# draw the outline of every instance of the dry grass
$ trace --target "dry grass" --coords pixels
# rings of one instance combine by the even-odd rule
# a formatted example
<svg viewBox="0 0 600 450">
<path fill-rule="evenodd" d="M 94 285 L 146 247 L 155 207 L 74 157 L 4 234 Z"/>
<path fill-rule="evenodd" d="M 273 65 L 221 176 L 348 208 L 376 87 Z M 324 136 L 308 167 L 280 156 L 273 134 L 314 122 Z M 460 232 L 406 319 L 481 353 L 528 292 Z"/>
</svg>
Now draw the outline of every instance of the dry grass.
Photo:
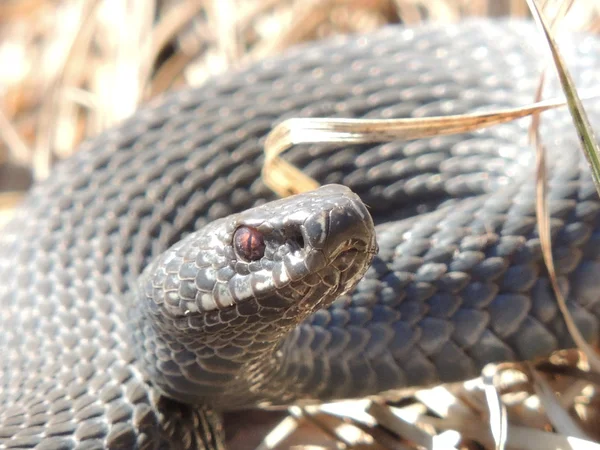
<svg viewBox="0 0 600 450">
<path fill-rule="evenodd" d="M 13 166 L 25 167 L 34 179 L 46 178 L 54 162 L 68 156 L 82 139 L 95 134 L 130 115 L 140 103 L 167 90 L 184 85 L 199 85 L 211 76 L 235 66 L 282 51 L 286 46 L 332 34 L 369 30 L 393 22 L 415 23 L 425 18 L 440 21 L 454 21 L 465 15 L 528 15 L 525 1 L 445 0 L 181 0 L 166 1 L 150 0 L 9 0 L 0 3 L 0 166 L 12 171 Z M 260 449 L 308 448 L 401 449 L 426 448 L 452 449 L 505 448 L 598 448 L 600 414 L 599 375 L 590 370 L 586 356 L 576 351 L 562 352 L 535 367 L 528 364 L 505 364 L 488 367 L 481 378 L 463 384 L 439 387 L 400 395 L 397 402 L 370 400 L 318 407 L 291 408 L 288 415 L 256 413 L 252 429 L 237 422 L 231 445 L 245 450 L 253 439 Z M 574 2 L 561 25 L 600 32 L 600 3 L 582 0 Z M 0 212 L 7 216 L 26 190 L 23 182 L 0 171 Z M 549 0 L 545 14 L 550 17 L 563 13 L 565 2 Z"/>
</svg>

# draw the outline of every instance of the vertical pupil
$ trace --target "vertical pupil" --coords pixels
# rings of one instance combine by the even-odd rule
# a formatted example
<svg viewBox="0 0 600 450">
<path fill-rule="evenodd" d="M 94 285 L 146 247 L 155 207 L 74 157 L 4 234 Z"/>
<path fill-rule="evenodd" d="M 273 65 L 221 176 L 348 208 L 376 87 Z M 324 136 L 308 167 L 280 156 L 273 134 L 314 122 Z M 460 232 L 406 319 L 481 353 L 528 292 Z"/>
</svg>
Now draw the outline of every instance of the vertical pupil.
<svg viewBox="0 0 600 450">
<path fill-rule="evenodd" d="M 265 246 L 263 234 L 254 228 L 243 226 L 235 230 L 234 239 L 234 248 L 237 255 L 244 260 L 249 261 L 255 261 L 260 259 L 264 256 Z"/>
</svg>

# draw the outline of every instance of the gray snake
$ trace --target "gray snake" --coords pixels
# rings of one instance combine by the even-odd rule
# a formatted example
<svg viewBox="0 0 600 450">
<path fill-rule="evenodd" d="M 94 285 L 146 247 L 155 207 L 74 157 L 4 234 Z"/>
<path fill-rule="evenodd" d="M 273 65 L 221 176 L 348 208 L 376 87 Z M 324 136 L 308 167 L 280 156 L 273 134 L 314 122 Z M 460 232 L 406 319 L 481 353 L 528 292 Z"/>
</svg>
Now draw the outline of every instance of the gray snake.
<svg viewBox="0 0 600 450">
<path fill-rule="evenodd" d="M 125 123 L 84 144 L 74 157 L 59 164 L 49 179 L 36 185 L 0 237 L 0 449 L 185 448 L 220 448 L 223 440 L 218 411 L 265 404 L 288 404 L 300 399 L 324 400 L 363 396 L 401 387 L 426 385 L 475 377 L 487 362 L 536 358 L 573 345 L 557 307 L 543 267 L 536 230 L 532 151 L 526 140 L 526 120 L 464 135 L 385 144 L 344 146 L 314 145 L 293 148 L 286 157 L 323 184 L 345 184 L 365 202 L 339 186 L 278 203 L 260 180 L 263 139 L 276 123 L 291 116 L 400 117 L 465 113 L 484 107 L 518 106 L 532 102 L 545 48 L 531 23 L 472 21 L 453 25 L 427 25 L 413 29 L 390 27 L 366 36 L 340 38 L 305 46 L 214 80 L 201 88 L 176 92 L 148 104 Z M 594 283 L 600 274 L 600 204 L 566 110 L 544 113 L 541 132 L 550 156 L 549 200 L 556 267 L 572 313 L 584 337 L 593 342 L 599 332 L 600 300 Z M 563 41 L 563 51 L 581 89 L 591 89 L 600 82 L 600 39 L 574 35 Z M 600 102 L 586 102 L 592 124 L 600 120 Z M 375 223 L 379 252 L 374 256 L 373 231 L 367 209 Z M 552 85 L 546 96 L 557 96 L 558 89 Z"/>
</svg>

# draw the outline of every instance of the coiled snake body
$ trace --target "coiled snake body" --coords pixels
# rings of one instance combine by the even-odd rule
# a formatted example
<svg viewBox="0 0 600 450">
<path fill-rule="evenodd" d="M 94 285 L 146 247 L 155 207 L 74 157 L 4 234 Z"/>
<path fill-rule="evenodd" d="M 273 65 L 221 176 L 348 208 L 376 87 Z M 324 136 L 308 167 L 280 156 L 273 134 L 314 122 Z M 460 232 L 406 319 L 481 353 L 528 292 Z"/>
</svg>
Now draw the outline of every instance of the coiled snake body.
<svg viewBox="0 0 600 450">
<path fill-rule="evenodd" d="M 74 157 L 59 165 L 49 180 L 36 185 L 0 238 L 0 448 L 207 448 L 222 446 L 218 414 L 213 411 L 260 404 L 356 397 L 406 386 L 424 385 L 476 376 L 486 362 L 535 358 L 573 345 L 555 302 L 543 266 L 536 231 L 533 153 L 526 139 L 527 122 L 517 122 L 466 135 L 338 149 L 325 144 L 293 149 L 287 157 L 323 184 L 345 184 L 361 197 L 375 221 L 379 252 L 355 289 L 374 254 L 373 225 L 361 201 L 339 186 L 326 187 L 316 193 L 231 216 L 275 197 L 259 180 L 262 140 L 275 123 L 292 116 L 400 117 L 465 113 L 481 107 L 518 106 L 532 101 L 543 60 L 538 51 L 544 47 L 532 24 L 473 21 L 455 25 L 388 28 L 367 36 L 343 38 L 307 46 L 212 81 L 202 88 L 174 93 L 144 108 L 124 124 L 85 144 Z M 572 313 L 583 335 L 592 342 L 599 331 L 600 297 L 594 283 L 600 274 L 599 203 L 566 110 L 544 113 L 541 132 L 550 156 L 549 191 L 555 262 Z M 565 39 L 562 47 L 581 90 L 599 85 L 600 40 L 579 36 Z M 600 119 L 600 102 L 586 103 L 592 124 Z"/>
</svg>

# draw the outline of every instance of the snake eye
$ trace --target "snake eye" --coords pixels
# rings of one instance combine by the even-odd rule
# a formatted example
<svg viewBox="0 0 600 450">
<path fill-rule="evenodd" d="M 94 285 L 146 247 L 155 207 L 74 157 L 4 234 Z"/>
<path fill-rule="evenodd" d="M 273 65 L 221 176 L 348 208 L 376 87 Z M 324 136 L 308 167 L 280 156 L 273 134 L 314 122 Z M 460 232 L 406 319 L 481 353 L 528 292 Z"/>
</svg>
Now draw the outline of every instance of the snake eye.
<svg viewBox="0 0 600 450">
<path fill-rule="evenodd" d="M 254 228 L 242 226 L 235 231 L 233 239 L 234 247 L 237 256 L 246 261 L 250 262 L 259 260 L 264 256 L 265 250 L 265 246 L 263 234 Z"/>
</svg>

